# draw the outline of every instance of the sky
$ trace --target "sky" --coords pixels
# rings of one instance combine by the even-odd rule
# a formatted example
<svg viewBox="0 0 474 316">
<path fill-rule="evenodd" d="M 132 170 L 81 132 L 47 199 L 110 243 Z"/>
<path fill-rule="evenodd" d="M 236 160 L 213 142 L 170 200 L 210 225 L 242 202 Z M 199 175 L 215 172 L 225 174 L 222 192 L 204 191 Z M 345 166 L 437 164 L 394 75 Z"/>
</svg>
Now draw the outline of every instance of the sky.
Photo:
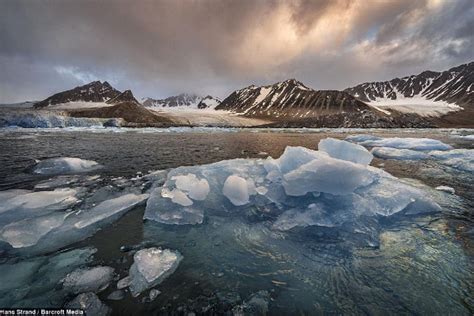
<svg viewBox="0 0 474 316">
<path fill-rule="evenodd" d="M 252 84 L 265 85 L 292 78 L 296 78 L 314 89 L 343 89 L 363 82 L 385 80 L 429 70 L 442 70 L 474 60 L 474 0 L 296 0 L 292 1 L 242 0 L 95 0 L 0 0 L 0 104 L 43 99 L 54 93 L 97 80 L 106 80 L 119 90 L 131 89 L 137 98 L 146 97 L 162 98 L 184 92 L 225 97 L 233 91 Z"/>
</svg>

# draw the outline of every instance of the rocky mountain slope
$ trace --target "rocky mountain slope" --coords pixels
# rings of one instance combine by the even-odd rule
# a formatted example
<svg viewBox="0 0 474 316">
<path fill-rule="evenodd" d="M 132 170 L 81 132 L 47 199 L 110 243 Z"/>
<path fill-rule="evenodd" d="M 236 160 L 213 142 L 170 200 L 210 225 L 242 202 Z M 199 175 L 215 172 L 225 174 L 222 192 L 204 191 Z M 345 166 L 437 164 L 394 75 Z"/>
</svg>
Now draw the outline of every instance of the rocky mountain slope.
<svg viewBox="0 0 474 316">
<path fill-rule="evenodd" d="M 192 94 L 183 93 L 178 95 L 169 97 L 164 99 L 159 99 L 147 98 L 143 100 L 142 104 L 147 107 L 160 107 L 165 108 L 184 107 L 204 109 L 205 108 L 213 108 L 220 104 L 220 99 L 210 96 L 202 97 L 198 95 Z"/>
<path fill-rule="evenodd" d="M 43 108 L 52 105 L 64 103 L 81 101 L 86 102 L 105 102 L 110 100 L 120 95 L 121 92 L 112 87 L 107 81 L 102 82 L 98 81 L 95 81 L 88 84 L 81 86 L 76 87 L 72 89 L 57 93 L 41 101 L 34 104 L 34 108 Z"/>
<path fill-rule="evenodd" d="M 118 103 L 112 106 L 97 108 L 74 110 L 68 111 L 68 115 L 72 117 L 95 118 L 122 118 L 125 122 L 124 126 L 129 126 L 132 124 L 141 124 L 136 127 L 145 126 L 150 126 L 165 127 L 173 125 L 173 122 L 168 118 L 158 115 L 152 111 L 147 109 L 143 106 L 135 102 L 126 101 Z"/>
<path fill-rule="evenodd" d="M 361 101 L 366 102 L 390 105 L 400 105 L 413 103 L 421 106 L 432 103 L 447 104 L 461 107 L 474 106 L 474 62 L 461 65 L 442 72 L 429 71 L 425 71 L 419 74 L 400 78 L 396 78 L 389 81 L 365 83 L 343 90 Z"/>
<path fill-rule="evenodd" d="M 254 117 L 271 117 L 280 119 L 301 119 L 344 112 L 348 113 L 352 112 L 356 113 L 360 113 L 364 111 L 373 112 L 378 116 L 383 116 L 387 114 L 374 108 L 355 98 L 346 92 L 333 90 L 314 90 L 306 86 L 302 83 L 294 79 L 288 80 L 271 85 L 258 87 L 253 85 L 234 92 L 220 103 L 215 110 L 228 110 L 242 115 Z"/>
<path fill-rule="evenodd" d="M 132 90 L 126 90 L 117 96 L 105 102 L 108 104 L 114 104 L 122 102 L 133 102 L 139 104 L 139 103 L 136 99 L 131 91 Z"/>
</svg>

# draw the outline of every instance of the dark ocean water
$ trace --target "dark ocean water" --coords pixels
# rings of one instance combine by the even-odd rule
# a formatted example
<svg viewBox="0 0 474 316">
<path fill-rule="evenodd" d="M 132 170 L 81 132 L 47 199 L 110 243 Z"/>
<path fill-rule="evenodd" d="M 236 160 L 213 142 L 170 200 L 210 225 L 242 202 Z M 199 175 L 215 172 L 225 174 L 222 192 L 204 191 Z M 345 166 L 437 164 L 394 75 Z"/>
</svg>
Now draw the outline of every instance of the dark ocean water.
<svg viewBox="0 0 474 316">
<path fill-rule="evenodd" d="M 128 294 L 121 302 L 106 300 L 111 288 L 98 295 L 118 315 L 175 313 L 180 314 L 203 311 L 223 313 L 260 290 L 268 291 L 269 314 L 406 314 L 467 315 L 474 313 L 473 288 L 474 280 L 473 186 L 473 174 L 438 176 L 432 163 L 424 161 L 408 162 L 375 159 L 371 164 L 380 167 L 400 178 L 410 178 L 429 186 L 448 185 L 454 188 L 458 197 L 455 206 L 446 201 L 441 214 L 415 220 L 409 219 L 387 224 L 380 234 L 381 246 L 376 248 L 348 245 L 347 241 L 325 240 L 309 233 L 274 237 L 272 232 L 257 223 L 234 216 L 207 219 L 204 224 L 195 226 L 168 226 L 142 220 L 144 207 L 137 207 L 118 221 L 89 238 L 67 249 L 92 246 L 98 249 L 93 264 L 111 265 L 123 277 L 133 261 L 132 253 L 121 252 L 119 247 L 144 244 L 180 250 L 184 257 L 177 271 L 157 287 L 162 293 L 151 303 L 142 302 L 143 297 L 133 298 Z M 5 130 L 0 132 L 0 190 L 15 189 L 30 189 L 46 177 L 32 174 L 29 170 L 36 160 L 55 157 L 76 157 L 98 161 L 105 167 L 97 173 L 103 177 L 133 177 L 139 172 L 210 163 L 232 158 L 260 158 L 280 156 L 286 146 L 301 146 L 316 149 L 320 139 L 328 137 L 344 138 L 360 131 L 327 131 L 319 132 L 232 130 L 224 131 L 188 130 L 184 132 L 133 131 L 121 132 L 58 130 Z M 457 148 L 474 148 L 473 143 L 452 136 L 449 131 L 403 131 L 392 130 L 363 132 L 381 136 L 428 137 L 441 140 Z"/>
</svg>

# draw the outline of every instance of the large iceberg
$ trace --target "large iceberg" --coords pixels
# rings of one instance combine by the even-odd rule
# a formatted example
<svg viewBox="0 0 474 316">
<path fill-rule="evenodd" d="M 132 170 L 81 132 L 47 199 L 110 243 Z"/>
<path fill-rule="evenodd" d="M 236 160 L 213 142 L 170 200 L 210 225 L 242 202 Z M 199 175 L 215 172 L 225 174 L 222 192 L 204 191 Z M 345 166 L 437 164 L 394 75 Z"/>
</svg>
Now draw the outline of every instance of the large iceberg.
<svg viewBox="0 0 474 316">
<path fill-rule="evenodd" d="M 432 200 L 427 192 L 400 180 L 380 169 L 368 165 L 372 155 L 358 146 L 344 141 L 323 140 L 319 147 L 326 151 L 316 151 L 301 147 L 287 147 L 279 159 L 234 159 L 202 166 L 180 167 L 170 171 L 162 187 L 156 186 L 149 196 L 144 218 L 166 224 L 202 224 L 207 216 L 226 216 L 250 210 L 257 214 L 261 212 L 275 230 L 286 231 L 298 227 L 316 227 L 337 228 L 356 233 L 365 232 L 372 236 L 375 232 L 366 227 L 376 227 L 379 218 L 401 215 L 411 215 L 440 211 L 438 204 Z M 187 188 L 187 192 L 180 190 L 184 188 L 182 184 L 176 184 L 176 179 L 197 179 L 206 181 L 206 197 L 200 200 L 192 199 Z M 182 200 L 173 199 L 178 189 L 191 203 L 182 204 Z"/>
<path fill-rule="evenodd" d="M 144 291 L 157 285 L 174 272 L 178 266 L 183 257 L 179 252 L 166 249 L 163 250 L 158 248 L 146 248 L 136 252 L 134 256 L 134 262 L 130 268 L 129 274 L 130 280 L 129 288 L 133 296 L 137 296 Z"/>
<path fill-rule="evenodd" d="M 86 160 L 78 158 L 64 157 L 54 158 L 48 159 L 38 162 L 34 169 L 34 173 L 46 175 L 66 174 L 87 172 L 91 171 L 96 170 L 102 167 L 101 165 L 94 161 L 90 160 Z"/>
</svg>

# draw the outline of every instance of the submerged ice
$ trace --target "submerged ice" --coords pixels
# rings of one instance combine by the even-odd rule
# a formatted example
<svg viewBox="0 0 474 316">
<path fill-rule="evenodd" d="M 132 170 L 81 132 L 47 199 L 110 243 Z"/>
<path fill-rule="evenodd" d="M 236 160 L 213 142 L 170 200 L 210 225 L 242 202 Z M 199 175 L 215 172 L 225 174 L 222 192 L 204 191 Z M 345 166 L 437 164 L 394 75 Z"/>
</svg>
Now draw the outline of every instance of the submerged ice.
<svg viewBox="0 0 474 316">
<path fill-rule="evenodd" d="M 461 171 L 474 172 L 474 149 L 454 149 L 450 146 L 438 140 L 423 138 L 383 138 L 370 135 L 347 136 L 347 140 L 353 142 L 369 147 L 373 147 L 371 153 L 375 156 L 382 159 L 407 160 L 432 160 L 442 165 L 447 166 Z"/>
<path fill-rule="evenodd" d="M 55 250 L 88 237 L 105 225 L 114 221 L 134 207 L 146 201 L 148 194 L 122 193 L 113 194 L 109 193 L 100 195 L 100 189 L 90 195 L 84 188 L 78 187 L 69 189 L 59 188 L 49 191 L 9 190 L 1 192 L 0 199 L 0 240 L 6 243 L 14 250 L 27 253 L 40 253 Z"/>
<path fill-rule="evenodd" d="M 385 138 L 369 135 L 357 135 L 347 137 L 346 140 L 352 142 L 357 143 L 363 146 L 370 147 L 387 147 L 401 149 L 408 149 L 421 151 L 440 150 L 448 150 L 453 148 L 449 145 L 444 143 L 438 140 L 427 138 L 412 138 L 390 137 Z"/>
<path fill-rule="evenodd" d="M 102 167 L 101 165 L 94 161 L 90 160 L 86 160 L 78 158 L 64 157 L 58 158 L 52 158 L 48 159 L 38 162 L 33 171 L 38 174 L 49 175 L 66 174 L 87 172 L 91 171 L 96 170 Z"/>
</svg>

